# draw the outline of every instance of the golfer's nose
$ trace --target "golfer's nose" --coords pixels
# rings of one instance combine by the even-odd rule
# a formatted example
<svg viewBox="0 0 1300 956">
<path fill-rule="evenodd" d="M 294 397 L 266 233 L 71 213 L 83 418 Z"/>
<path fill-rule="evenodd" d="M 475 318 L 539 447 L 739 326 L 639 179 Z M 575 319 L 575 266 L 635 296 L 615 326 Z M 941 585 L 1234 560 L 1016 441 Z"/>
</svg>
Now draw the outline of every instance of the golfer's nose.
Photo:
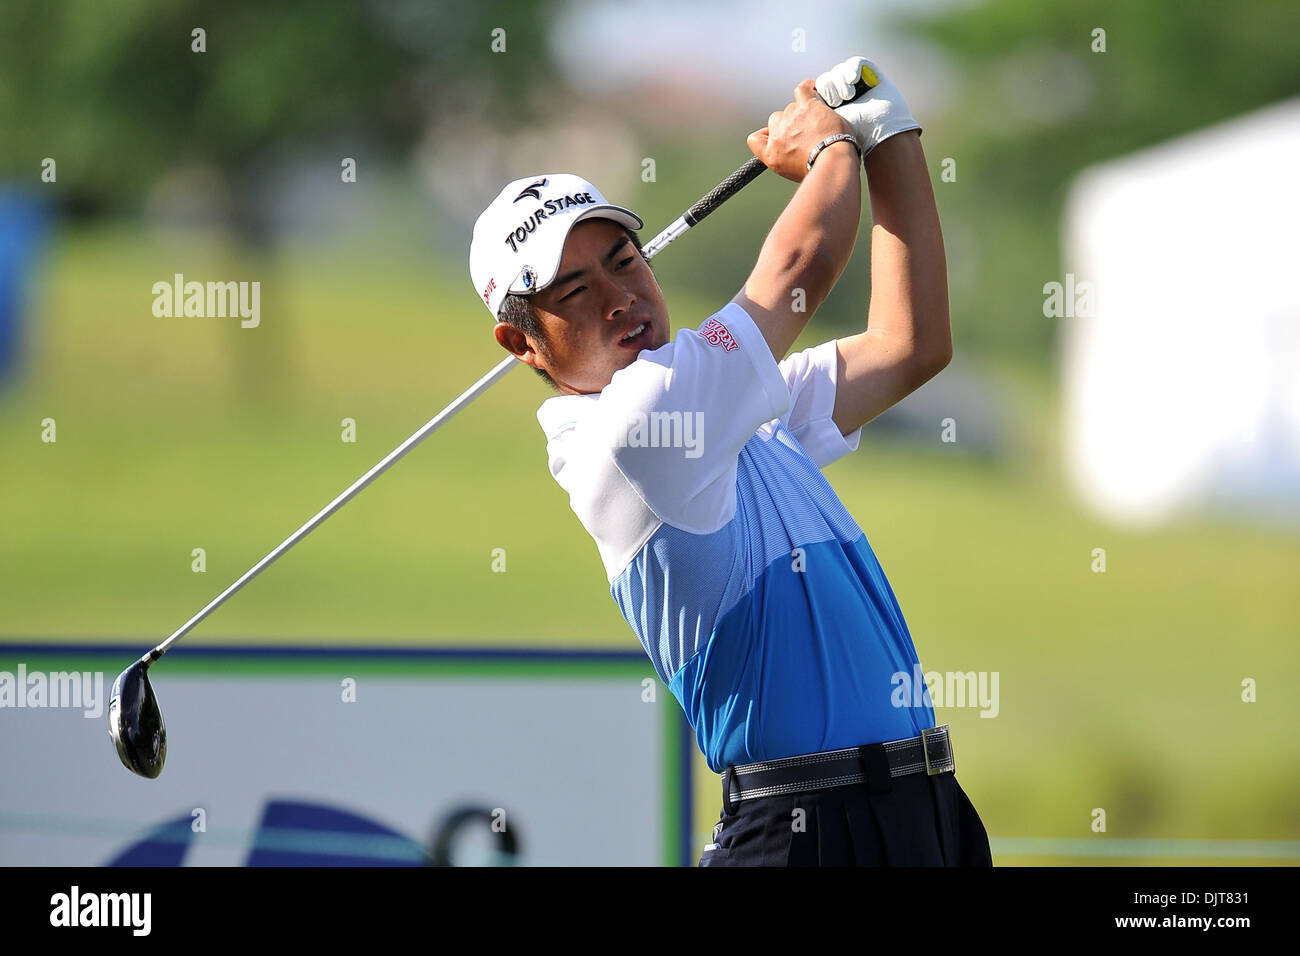
<svg viewBox="0 0 1300 956">
<path fill-rule="evenodd" d="M 606 319 L 612 321 L 620 319 L 629 311 L 636 300 L 635 294 L 620 284 L 616 279 L 605 279 L 606 287 L 603 291 L 605 308 L 604 314 Z"/>
</svg>

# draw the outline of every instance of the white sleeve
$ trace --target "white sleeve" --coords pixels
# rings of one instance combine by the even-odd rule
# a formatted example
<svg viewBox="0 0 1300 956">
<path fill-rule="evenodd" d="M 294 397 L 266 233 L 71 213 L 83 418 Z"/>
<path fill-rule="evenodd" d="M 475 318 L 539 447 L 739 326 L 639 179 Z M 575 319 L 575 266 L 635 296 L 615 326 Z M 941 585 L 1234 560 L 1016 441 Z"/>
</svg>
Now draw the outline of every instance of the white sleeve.
<svg viewBox="0 0 1300 956">
<path fill-rule="evenodd" d="M 835 341 L 831 340 L 788 357 L 779 364 L 791 398 L 789 408 L 781 420 L 817 465 L 822 468 L 858 448 L 861 436 L 861 427 L 846 436 L 842 435 L 832 418 L 836 396 L 838 359 Z"/>
<path fill-rule="evenodd" d="M 637 361 L 616 373 L 601 394 L 591 422 L 616 465 L 641 499 L 663 522 L 699 535 L 716 531 L 734 516 L 737 460 L 743 446 L 762 425 L 784 415 L 790 403 L 790 393 L 770 349 L 757 326 L 741 307 L 731 302 L 695 330 L 681 329 L 673 341 L 652 352 L 643 352 Z"/>
</svg>

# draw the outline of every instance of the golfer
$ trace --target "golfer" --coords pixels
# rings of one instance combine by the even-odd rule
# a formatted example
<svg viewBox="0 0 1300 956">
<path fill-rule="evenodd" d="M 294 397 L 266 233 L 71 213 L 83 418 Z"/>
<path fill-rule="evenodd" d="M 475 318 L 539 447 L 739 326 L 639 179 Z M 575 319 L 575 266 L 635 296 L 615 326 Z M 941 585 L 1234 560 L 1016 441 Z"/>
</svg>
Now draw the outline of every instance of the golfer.
<svg viewBox="0 0 1300 956">
<path fill-rule="evenodd" d="M 799 185 L 765 240 L 753 270 L 734 299 L 696 326 L 672 333 L 663 295 L 638 241 L 641 220 L 574 174 L 544 174 L 509 183 L 476 222 L 470 256 L 471 279 L 494 319 L 497 343 L 541 374 L 558 392 L 538 409 L 553 475 L 598 547 L 612 596 L 686 714 L 710 768 L 723 776 L 722 811 L 700 865 L 992 865 L 986 830 L 956 779 L 947 725 L 937 728 L 929 696 L 900 690 L 900 680 L 921 670 L 899 603 L 862 531 L 820 471 L 858 447 L 862 426 L 940 372 L 951 358 L 945 255 L 918 126 L 896 86 L 868 61 L 856 56 L 794 89 L 794 100 L 746 140 L 765 166 Z M 873 217 L 870 303 L 866 330 L 784 357 L 849 261 L 860 219 L 864 163 Z M 851 103 L 860 77 L 874 88 Z"/>
</svg>

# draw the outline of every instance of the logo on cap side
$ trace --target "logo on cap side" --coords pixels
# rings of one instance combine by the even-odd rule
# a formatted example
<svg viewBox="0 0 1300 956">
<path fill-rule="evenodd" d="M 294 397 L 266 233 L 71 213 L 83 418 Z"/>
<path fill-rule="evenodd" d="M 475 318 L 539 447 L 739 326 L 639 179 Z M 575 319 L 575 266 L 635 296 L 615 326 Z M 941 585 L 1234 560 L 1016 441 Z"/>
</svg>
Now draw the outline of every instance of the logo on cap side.
<svg viewBox="0 0 1300 956">
<path fill-rule="evenodd" d="M 536 273 L 531 266 L 525 265 L 522 270 L 521 275 L 523 285 L 526 290 L 531 290 L 537 279 Z"/>
<path fill-rule="evenodd" d="M 547 185 L 549 181 L 547 177 L 533 183 L 519 194 L 513 202 L 516 203 L 527 196 L 531 196 L 534 200 L 540 200 L 540 188 Z"/>
</svg>

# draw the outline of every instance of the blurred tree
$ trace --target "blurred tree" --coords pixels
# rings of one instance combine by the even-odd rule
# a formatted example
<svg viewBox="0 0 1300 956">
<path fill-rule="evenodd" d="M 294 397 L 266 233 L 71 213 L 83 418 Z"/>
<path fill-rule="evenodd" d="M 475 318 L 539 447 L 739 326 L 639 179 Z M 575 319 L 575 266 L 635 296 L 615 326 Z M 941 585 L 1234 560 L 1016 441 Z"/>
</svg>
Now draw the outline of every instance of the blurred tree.
<svg viewBox="0 0 1300 956">
<path fill-rule="evenodd" d="M 487 111 L 505 106 L 521 63 L 533 90 L 552 81 L 553 73 L 544 35 L 550 0 L 529 4 L 498 0 L 457 3 L 446 0 L 130 0 L 5 0 L 0 15 L 0 178 L 37 182 L 43 157 L 57 159 L 58 199 L 73 211 L 114 211 L 133 205 L 167 169 L 190 162 L 213 164 L 224 174 L 236 199 L 237 225 L 246 238 L 263 239 L 259 212 L 246 189 L 249 169 L 272 148 L 285 142 L 299 148 L 348 136 L 394 149 L 406 146 L 449 97 L 471 97 Z M 507 53 L 492 51 L 493 29 L 507 30 Z M 206 32 L 206 53 L 192 51 L 192 30 Z"/>
<path fill-rule="evenodd" d="M 250 253 L 264 287 L 262 314 L 276 314 L 248 348 L 245 339 L 228 337 L 232 373 L 246 407 L 258 414 L 294 373 L 293 325 L 276 290 L 268 169 L 282 154 L 338 153 L 330 172 L 337 177 L 343 156 L 406 149 L 447 102 L 467 102 L 506 115 L 518 111 L 522 73 L 529 96 L 543 95 L 555 79 L 545 35 L 550 0 L 521 5 L 505 0 L 276 0 L 4 0 L 0 10 L 0 178 L 39 187 L 44 158 L 57 162 L 57 186 L 39 189 L 67 214 L 85 216 L 131 212 L 171 170 L 203 170 L 181 178 L 170 199 L 221 210 L 241 257 Z M 193 32 L 202 29 L 202 53 Z"/>
<path fill-rule="evenodd" d="M 927 139 L 944 143 L 941 156 L 928 155 L 937 172 L 942 154 L 957 158 L 958 184 L 936 186 L 945 213 L 955 212 L 973 240 L 962 252 L 975 258 L 969 282 L 953 288 L 953 321 L 964 346 L 1042 356 L 1055 340 L 1055 327 L 1042 316 L 1042 284 L 1059 273 L 1059 219 L 1069 177 L 1088 164 L 1127 153 L 1300 93 L 1300 5 L 1291 0 L 1254 0 L 1230 6 L 1216 0 L 1184 0 L 1176 4 L 1137 0 L 993 0 L 905 20 L 901 27 L 938 45 L 959 67 L 964 77 L 949 114 Z M 1094 29 L 1105 30 L 1105 52 L 1094 52 Z"/>
</svg>

